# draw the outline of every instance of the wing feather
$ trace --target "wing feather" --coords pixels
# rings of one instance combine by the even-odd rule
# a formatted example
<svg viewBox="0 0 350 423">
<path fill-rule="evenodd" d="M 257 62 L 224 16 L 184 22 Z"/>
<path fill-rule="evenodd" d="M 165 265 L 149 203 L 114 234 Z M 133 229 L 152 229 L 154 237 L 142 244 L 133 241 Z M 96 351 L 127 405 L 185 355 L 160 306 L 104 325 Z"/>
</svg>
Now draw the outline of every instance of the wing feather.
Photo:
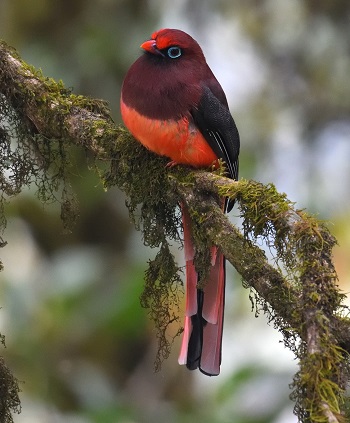
<svg viewBox="0 0 350 423">
<path fill-rule="evenodd" d="M 202 96 L 197 107 L 193 108 L 191 112 L 194 122 L 210 146 L 218 157 L 225 161 L 229 177 L 233 179 L 238 179 L 238 159 L 240 144 L 239 134 L 235 123 L 228 108 L 226 100 L 224 103 L 217 98 L 209 87 L 203 86 Z"/>
</svg>

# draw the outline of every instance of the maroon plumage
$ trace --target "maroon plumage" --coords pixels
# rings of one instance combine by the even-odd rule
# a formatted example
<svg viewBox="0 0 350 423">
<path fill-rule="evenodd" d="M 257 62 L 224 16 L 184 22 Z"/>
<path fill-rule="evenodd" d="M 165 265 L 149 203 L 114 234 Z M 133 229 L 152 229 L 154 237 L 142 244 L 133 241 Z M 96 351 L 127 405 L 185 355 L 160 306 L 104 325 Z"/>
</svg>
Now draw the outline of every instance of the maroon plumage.
<svg viewBox="0 0 350 423">
<path fill-rule="evenodd" d="M 237 179 L 238 175 L 239 134 L 228 108 L 226 97 L 220 85 L 207 64 L 201 48 L 195 40 L 183 31 L 171 29 L 163 29 L 152 34 L 151 38 L 140 46 L 146 51 L 130 68 L 123 83 L 121 99 L 121 113 L 126 126 L 139 141 L 155 153 L 169 157 L 173 163 L 185 164 L 197 167 L 207 167 L 217 164 L 218 159 L 224 160 L 229 178 Z M 225 280 L 225 263 L 223 255 L 216 247 L 212 248 L 212 269 L 203 290 L 197 289 L 198 276 L 193 263 L 195 248 L 192 243 L 190 218 L 186 207 L 182 204 L 186 266 L 186 309 L 185 326 L 179 362 L 191 369 L 199 368 L 205 374 L 216 375 L 220 372 Z M 231 209 L 233 204 L 228 204 L 227 208 Z"/>
</svg>

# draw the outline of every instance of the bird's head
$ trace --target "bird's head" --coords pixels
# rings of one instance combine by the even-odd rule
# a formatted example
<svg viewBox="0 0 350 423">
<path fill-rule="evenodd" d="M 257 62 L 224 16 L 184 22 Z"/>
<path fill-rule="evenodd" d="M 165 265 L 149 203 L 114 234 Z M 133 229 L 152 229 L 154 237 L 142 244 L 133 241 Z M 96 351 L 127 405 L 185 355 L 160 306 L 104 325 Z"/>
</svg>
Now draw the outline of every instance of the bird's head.
<svg viewBox="0 0 350 423">
<path fill-rule="evenodd" d="M 196 58 L 198 60 L 205 60 L 202 50 L 197 42 L 189 35 L 181 30 L 173 29 L 162 29 L 152 34 L 150 39 L 141 44 L 141 48 L 144 49 L 147 54 L 151 54 L 158 57 L 160 59 L 169 60 L 171 61 L 176 60 Z"/>
<path fill-rule="evenodd" d="M 181 30 L 173 29 L 162 29 L 153 33 L 150 39 L 140 45 L 144 52 L 131 66 L 124 80 L 122 90 L 122 100 L 128 105 L 139 111 L 144 116 L 164 120 L 189 115 L 191 109 L 198 104 L 202 95 L 204 82 L 212 87 L 216 80 L 207 64 L 201 48 L 197 42 L 189 35 Z"/>
</svg>

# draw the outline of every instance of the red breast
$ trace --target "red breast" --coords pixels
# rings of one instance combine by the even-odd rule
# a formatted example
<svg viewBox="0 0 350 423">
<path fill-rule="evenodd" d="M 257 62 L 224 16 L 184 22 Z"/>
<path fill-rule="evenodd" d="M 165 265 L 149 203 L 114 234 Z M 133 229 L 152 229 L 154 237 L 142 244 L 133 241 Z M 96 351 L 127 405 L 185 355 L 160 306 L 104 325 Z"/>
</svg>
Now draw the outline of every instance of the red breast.
<svg viewBox="0 0 350 423">
<path fill-rule="evenodd" d="M 196 167 L 209 167 L 217 158 L 215 154 L 202 135 L 186 116 L 176 120 L 170 119 L 166 120 L 152 119 L 144 116 L 132 108 L 127 106 L 122 99 L 121 104 L 121 112 L 123 120 L 126 126 L 134 136 L 138 140 L 146 147 L 157 154 L 171 158 L 175 163 L 190 165 Z"/>
</svg>

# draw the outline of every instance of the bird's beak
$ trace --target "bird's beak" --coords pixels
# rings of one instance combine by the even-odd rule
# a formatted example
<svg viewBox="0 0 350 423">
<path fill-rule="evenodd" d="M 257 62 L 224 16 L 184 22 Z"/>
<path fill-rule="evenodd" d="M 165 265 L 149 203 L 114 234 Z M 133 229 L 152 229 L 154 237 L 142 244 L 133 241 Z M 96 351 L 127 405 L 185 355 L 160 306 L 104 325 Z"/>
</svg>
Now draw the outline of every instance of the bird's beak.
<svg viewBox="0 0 350 423">
<path fill-rule="evenodd" d="M 160 50 L 158 50 L 156 43 L 157 42 L 153 39 L 149 40 L 148 40 L 141 44 L 141 48 L 150 53 L 159 55 L 164 56 Z"/>
<path fill-rule="evenodd" d="M 156 48 L 156 41 L 152 39 L 150 40 L 148 40 L 142 43 L 140 47 L 145 50 L 151 53 L 153 53 Z"/>
</svg>

